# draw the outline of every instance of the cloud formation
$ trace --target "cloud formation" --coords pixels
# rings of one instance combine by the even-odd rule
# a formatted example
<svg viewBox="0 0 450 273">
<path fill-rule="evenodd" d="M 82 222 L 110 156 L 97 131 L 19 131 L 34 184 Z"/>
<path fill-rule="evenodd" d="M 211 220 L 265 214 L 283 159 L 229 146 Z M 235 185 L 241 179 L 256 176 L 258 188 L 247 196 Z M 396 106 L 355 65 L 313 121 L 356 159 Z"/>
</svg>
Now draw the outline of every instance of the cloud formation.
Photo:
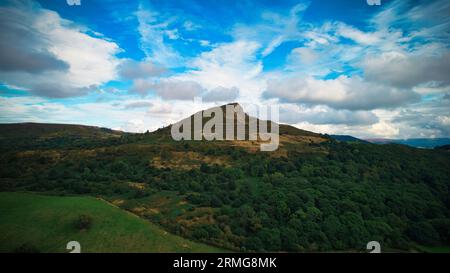
<svg viewBox="0 0 450 273">
<path fill-rule="evenodd" d="M 136 14 L 139 23 L 138 28 L 139 35 L 141 36 L 140 45 L 142 51 L 146 54 L 147 58 L 160 65 L 170 67 L 174 67 L 179 66 L 182 59 L 181 55 L 164 41 L 164 37 L 173 38 L 178 38 L 174 36 L 176 33 L 174 29 L 169 29 L 170 19 L 161 18 L 159 13 L 151 8 L 141 3 Z"/>
<path fill-rule="evenodd" d="M 74 87 L 62 84 L 54 83 L 39 83 L 34 85 L 30 92 L 34 95 L 50 98 L 61 98 L 76 97 L 85 95 L 92 91 L 97 89 L 95 85 L 93 85 L 86 87 Z"/>
<path fill-rule="evenodd" d="M 361 111 L 335 110 L 325 106 L 308 107 L 300 106 L 293 104 L 282 104 L 280 107 L 280 121 L 291 124 L 306 122 L 317 125 L 331 124 L 336 125 L 362 126 L 376 124 L 379 120 L 378 116 L 370 111 Z"/>
<path fill-rule="evenodd" d="M 111 80 L 116 77 L 116 66 L 120 63 L 115 56 L 120 50 L 117 44 L 100 37 L 91 36 L 88 29 L 60 17 L 58 13 L 50 10 L 44 9 L 34 2 L 22 1 L 10 1 L 9 5 L 0 7 L 0 25 L 2 29 L 0 33 L 0 82 L 29 90 L 32 94 L 58 98 L 86 95 L 89 90 L 94 86 L 100 85 Z"/>
<path fill-rule="evenodd" d="M 379 84 L 372 84 L 365 81 L 359 77 L 353 77 L 341 76 L 335 79 L 325 80 L 316 79 L 311 77 L 304 78 L 300 77 L 296 78 L 289 78 L 281 80 L 272 80 L 268 82 L 267 91 L 263 94 L 267 98 L 277 98 L 281 101 L 313 105 L 326 105 L 332 108 L 338 109 L 359 110 L 368 110 L 380 108 L 390 108 L 399 106 L 419 100 L 419 95 L 409 90 L 399 89 Z"/>
<path fill-rule="evenodd" d="M 55 55 L 48 51 L 49 42 L 41 38 L 41 33 L 29 27 L 33 20 L 23 10 L 0 7 L 0 71 L 7 72 L 16 72 L 39 73 L 49 70 L 66 70 L 70 67 L 67 63 L 59 59 Z M 24 20 L 16 20 L 20 18 Z"/>
<path fill-rule="evenodd" d="M 118 68 L 120 76 L 126 79 L 130 79 L 147 78 L 152 77 L 159 76 L 167 70 L 160 66 L 154 64 L 149 61 L 144 61 L 140 62 L 132 60 L 126 60 L 121 63 Z"/>
<path fill-rule="evenodd" d="M 205 94 L 202 97 L 204 101 L 209 102 L 230 102 L 235 101 L 239 94 L 239 89 L 235 87 L 227 88 L 225 88 L 220 86 L 211 90 Z"/>
<path fill-rule="evenodd" d="M 131 92 L 137 93 L 144 96 L 152 92 L 162 98 L 168 100 L 192 100 L 196 97 L 200 97 L 205 90 L 201 85 L 196 82 L 192 81 L 168 80 L 160 81 L 158 82 L 143 80 L 139 80 L 141 79 L 135 81 Z"/>
<path fill-rule="evenodd" d="M 379 56 L 371 56 L 366 58 L 362 64 L 366 80 L 374 82 L 383 82 L 399 88 L 411 88 L 423 84 L 434 82 L 442 87 L 448 86 L 450 83 L 449 70 L 450 72 L 450 53 L 447 49 L 442 55 L 438 51 L 433 50 L 434 55 L 417 54 L 407 54 L 400 52 L 390 52 L 384 53 Z"/>
</svg>

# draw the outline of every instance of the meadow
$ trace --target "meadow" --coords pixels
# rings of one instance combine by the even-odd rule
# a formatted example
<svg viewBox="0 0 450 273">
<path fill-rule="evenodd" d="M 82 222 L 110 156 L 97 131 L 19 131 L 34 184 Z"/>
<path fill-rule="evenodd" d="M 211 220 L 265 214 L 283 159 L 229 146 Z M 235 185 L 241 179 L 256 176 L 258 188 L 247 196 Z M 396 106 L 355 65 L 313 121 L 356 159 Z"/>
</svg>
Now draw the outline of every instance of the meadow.
<svg viewBox="0 0 450 273">
<path fill-rule="evenodd" d="M 0 252 L 14 252 L 26 249 L 41 252 L 69 252 L 66 248 L 66 244 L 70 241 L 78 241 L 81 245 L 81 252 L 221 252 L 221 249 L 198 243 L 193 242 L 171 234 L 151 223 L 116 207 L 100 199 L 92 197 L 69 197 L 49 196 L 27 193 L 0 192 Z M 88 229 L 79 230 L 75 225 L 79 215 L 89 215 L 92 219 L 92 226 Z"/>
</svg>

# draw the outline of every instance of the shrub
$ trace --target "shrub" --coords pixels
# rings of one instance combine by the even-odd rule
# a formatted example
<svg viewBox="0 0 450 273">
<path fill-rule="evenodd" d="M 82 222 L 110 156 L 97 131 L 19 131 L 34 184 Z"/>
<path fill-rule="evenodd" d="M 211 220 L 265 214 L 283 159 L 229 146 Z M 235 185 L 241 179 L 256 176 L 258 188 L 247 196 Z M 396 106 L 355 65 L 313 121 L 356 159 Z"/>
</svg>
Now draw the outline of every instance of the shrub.
<svg viewBox="0 0 450 273">
<path fill-rule="evenodd" d="M 93 222 L 91 217 L 87 215 L 80 215 L 76 221 L 75 222 L 75 227 L 80 230 L 88 230 L 92 226 L 92 222 Z"/>
<path fill-rule="evenodd" d="M 39 253 L 40 251 L 34 246 L 30 244 L 26 243 L 23 244 L 15 249 L 14 252 L 17 253 Z"/>
</svg>

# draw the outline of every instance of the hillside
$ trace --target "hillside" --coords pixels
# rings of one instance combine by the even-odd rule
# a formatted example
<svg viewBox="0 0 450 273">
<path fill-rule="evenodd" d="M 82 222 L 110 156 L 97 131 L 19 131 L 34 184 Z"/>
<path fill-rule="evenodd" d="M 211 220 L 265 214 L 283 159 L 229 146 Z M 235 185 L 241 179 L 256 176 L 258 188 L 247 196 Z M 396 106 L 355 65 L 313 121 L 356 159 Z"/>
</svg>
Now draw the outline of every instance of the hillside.
<svg viewBox="0 0 450 273">
<path fill-rule="evenodd" d="M 13 137 L 0 147 L 5 152 L 0 155 L 0 191 L 29 191 L 49 193 L 56 195 L 76 194 L 98 196 L 179 236 L 237 251 L 362 251 L 368 241 L 377 240 L 386 248 L 404 251 L 420 251 L 425 247 L 442 249 L 450 245 L 450 155 L 446 150 L 417 149 L 399 144 L 376 145 L 368 143 L 336 141 L 327 136 L 301 130 L 291 126 L 280 125 L 280 148 L 274 152 L 260 152 L 258 141 L 175 141 L 170 138 L 170 126 L 147 134 L 126 134 L 106 139 L 94 136 L 88 141 L 67 137 L 57 141 L 41 141 L 19 146 Z"/>
<path fill-rule="evenodd" d="M 74 240 L 80 242 L 82 252 L 222 252 L 220 249 L 192 242 L 169 233 L 144 220 L 140 219 L 133 215 L 125 212 L 105 202 L 91 197 L 66 197 L 48 196 L 25 193 L 15 193 L 1 192 L 0 197 L 0 252 L 10 252 L 19 251 L 22 246 L 22 251 L 57 252 L 69 252 L 66 248 L 67 243 Z M 74 226 L 80 214 L 92 217 L 92 226 L 86 230 L 81 230 Z"/>
<path fill-rule="evenodd" d="M 101 143 L 113 145 L 118 144 L 121 138 L 130 134 L 128 133 L 99 127 L 82 125 L 60 124 L 32 123 L 12 123 L 10 124 L 0 124 L 0 151 L 21 150 L 40 148 L 63 148 L 63 149 L 84 147 L 97 146 Z"/>
<path fill-rule="evenodd" d="M 0 124 L 0 137 L 3 138 L 30 137 L 47 138 L 51 138 L 65 136 L 73 136 L 91 138 L 95 137 L 104 138 L 123 135 L 123 132 L 113 130 L 106 128 L 91 126 L 80 125 L 40 123 L 12 123 L 10 124 Z"/>
</svg>

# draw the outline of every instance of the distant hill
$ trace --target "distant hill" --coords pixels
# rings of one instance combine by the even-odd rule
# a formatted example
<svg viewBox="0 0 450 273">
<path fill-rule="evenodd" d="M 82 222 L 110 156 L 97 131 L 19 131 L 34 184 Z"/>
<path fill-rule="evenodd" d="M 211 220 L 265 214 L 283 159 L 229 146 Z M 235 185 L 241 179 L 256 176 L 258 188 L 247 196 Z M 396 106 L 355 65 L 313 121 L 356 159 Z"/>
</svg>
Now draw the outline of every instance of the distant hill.
<svg viewBox="0 0 450 273">
<path fill-rule="evenodd" d="M 339 141 L 348 142 L 353 142 L 366 143 L 370 143 L 366 141 L 349 135 L 328 135 L 332 138 Z"/>
<path fill-rule="evenodd" d="M 450 151 L 450 145 L 441 145 L 443 146 L 438 146 L 434 147 L 434 149 L 443 150 Z"/>
<path fill-rule="evenodd" d="M 438 146 L 449 145 L 450 143 L 450 138 L 423 138 L 401 139 L 387 139 L 379 138 L 377 139 L 366 139 L 366 141 L 377 144 L 383 144 L 392 143 L 401 144 L 413 147 L 420 148 L 433 148 Z"/>
<path fill-rule="evenodd" d="M 23 150 L 34 148 L 71 148 L 96 146 L 100 143 L 113 145 L 120 143 L 123 137 L 131 134 L 110 129 L 93 126 L 66 124 L 36 123 L 13 123 L 9 124 L 0 124 L 0 151 Z"/>
<path fill-rule="evenodd" d="M 98 137 L 115 137 L 123 135 L 123 132 L 110 129 L 93 126 L 66 124 L 40 123 L 12 123 L 10 124 L 0 124 L 0 138 L 16 138 L 31 137 L 50 138 L 68 136 L 73 136 L 89 138 Z"/>
</svg>

